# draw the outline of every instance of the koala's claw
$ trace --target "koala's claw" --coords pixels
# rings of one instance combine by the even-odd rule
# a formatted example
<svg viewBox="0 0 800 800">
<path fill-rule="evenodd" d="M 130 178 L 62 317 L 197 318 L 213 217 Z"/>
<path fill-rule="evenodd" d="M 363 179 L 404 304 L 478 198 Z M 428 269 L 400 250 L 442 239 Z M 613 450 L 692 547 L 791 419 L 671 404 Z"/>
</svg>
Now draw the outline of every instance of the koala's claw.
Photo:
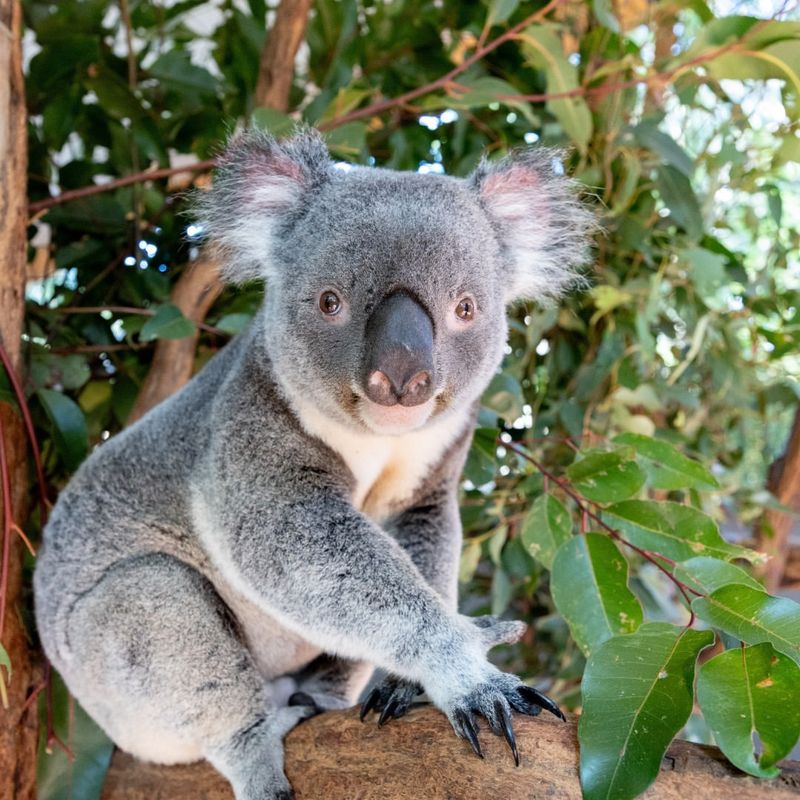
<svg viewBox="0 0 800 800">
<path fill-rule="evenodd" d="M 477 717 L 481 716 L 486 719 L 493 733 L 503 736 L 511 751 L 516 766 L 520 766 L 520 757 L 513 729 L 511 709 L 529 716 L 537 716 L 544 708 L 564 720 L 564 715 L 552 700 L 534 688 L 524 685 L 515 676 L 501 673 L 488 682 L 480 685 L 452 706 L 448 716 L 456 734 L 467 740 L 476 754 L 483 759 L 481 747 L 477 736 L 478 730 Z"/>
<path fill-rule="evenodd" d="M 409 709 L 415 697 L 422 692 L 422 687 L 418 684 L 390 676 L 373 689 L 363 703 L 360 712 L 360 718 L 362 722 L 369 712 L 373 710 L 380 712 L 378 723 L 381 727 L 391 719 L 396 719 L 405 715 Z"/>
<path fill-rule="evenodd" d="M 566 720 L 565 716 L 556 703 L 548 697 L 534 688 L 522 684 L 517 690 L 518 695 L 522 698 L 523 702 L 517 705 L 512 698 L 510 700 L 512 707 L 521 712 L 533 716 L 538 715 L 543 708 L 564 721 Z"/>
</svg>

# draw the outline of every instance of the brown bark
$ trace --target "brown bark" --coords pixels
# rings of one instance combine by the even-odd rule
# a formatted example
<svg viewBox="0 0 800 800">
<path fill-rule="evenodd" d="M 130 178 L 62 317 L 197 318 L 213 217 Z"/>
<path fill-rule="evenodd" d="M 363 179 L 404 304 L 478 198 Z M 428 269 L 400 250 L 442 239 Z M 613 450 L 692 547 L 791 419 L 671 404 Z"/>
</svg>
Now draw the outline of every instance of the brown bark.
<svg viewBox="0 0 800 800">
<path fill-rule="evenodd" d="M 128 423 L 132 423 L 154 406 L 179 389 L 191 378 L 199 329 L 191 336 L 173 340 L 165 339 L 158 342 L 148 375 L 131 412 Z M 203 258 L 188 268 L 178 280 L 173 288 L 171 300 L 187 318 L 196 323 L 201 323 L 221 291 L 218 265 L 212 258 Z"/>
<path fill-rule="evenodd" d="M 262 51 L 259 77 L 255 95 L 257 105 L 284 111 L 288 108 L 289 94 L 294 71 L 294 59 L 304 35 L 311 0 L 280 0 L 275 19 Z M 154 406 L 179 389 L 191 378 L 199 332 L 193 336 L 178 340 L 158 340 L 151 366 L 128 421 L 133 422 Z M 222 290 L 217 265 L 209 257 L 185 272 L 177 281 L 170 299 L 194 323 L 201 323 Z"/>
<path fill-rule="evenodd" d="M 480 734 L 486 760 L 477 759 L 464 741 L 456 738 L 443 715 L 429 706 L 412 710 L 408 716 L 380 728 L 373 721 L 361 724 L 355 711 L 327 713 L 301 724 L 286 740 L 286 770 L 299 800 L 465 800 L 469 798 L 503 798 L 510 800 L 545 798 L 580 799 L 578 772 L 576 720 L 565 723 L 549 717 L 514 719 L 522 763 L 517 769 L 503 740 L 485 732 Z M 643 797 L 662 800 L 714 800 L 728 796 L 743 800 L 796 800 L 800 784 L 800 762 L 787 762 L 781 778 L 767 782 L 744 775 L 729 764 L 717 749 L 680 741 L 671 745 L 656 783 Z M 119 753 L 114 756 L 102 800 L 230 800 L 233 796 L 226 782 L 206 764 L 166 767 L 137 763 L 129 756 Z"/>
<path fill-rule="evenodd" d="M 771 557 L 763 569 L 766 589 L 772 593 L 780 587 L 787 562 L 790 532 L 796 520 L 792 515 L 768 508 L 759 527 L 757 548 Z M 793 426 L 784 456 L 774 464 L 767 482 L 767 487 L 780 503 L 796 511 L 800 509 L 800 407 L 798 407 Z"/>
<path fill-rule="evenodd" d="M 18 0 L 0 0 L 0 339 L 16 370 L 20 365 L 20 341 L 24 311 L 26 240 L 26 184 L 27 180 L 26 117 L 20 43 L 21 8 Z M 21 544 L 16 534 L 12 537 L 6 593 L 6 617 L 0 639 L 11 660 L 12 672 L 8 694 L 8 709 L 0 709 L 0 797 L 31 800 L 35 797 L 36 715 L 35 704 L 23 712 L 24 704 L 32 683 L 32 670 L 26 634 L 19 613 L 22 596 L 22 559 Z M 18 412 L 8 405 L 0 404 L 0 416 L 11 483 L 11 509 L 14 520 L 19 524 L 25 517 L 28 478 L 25 434 Z"/>
<path fill-rule="evenodd" d="M 256 106 L 267 107 L 286 112 L 289 106 L 289 96 L 294 73 L 294 61 L 300 44 L 304 38 L 311 0 L 281 0 L 276 12 L 275 20 L 266 40 L 261 56 L 258 81 L 255 94 Z"/>
</svg>

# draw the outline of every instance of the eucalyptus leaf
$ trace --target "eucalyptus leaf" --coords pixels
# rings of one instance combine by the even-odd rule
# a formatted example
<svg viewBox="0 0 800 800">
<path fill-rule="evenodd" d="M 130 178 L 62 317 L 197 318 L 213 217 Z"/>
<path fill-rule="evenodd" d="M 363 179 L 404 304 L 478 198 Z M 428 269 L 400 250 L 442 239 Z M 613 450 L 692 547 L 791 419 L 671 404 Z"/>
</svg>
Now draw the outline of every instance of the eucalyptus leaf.
<svg viewBox="0 0 800 800">
<path fill-rule="evenodd" d="M 552 568 L 556 552 L 561 545 L 572 536 L 572 522 L 569 512 L 558 499 L 548 494 L 542 494 L 534 501 L 522 525 L 521 540 L 530 555 L 548 569 Z"/>
<path fill-rule="evenodd" d="M 603 512 L 606 519 L 621 531 L 623 535 L 635 545 L 651 550 L 678 561 L 686 560 L 697 556 L 706 555 L 724 559 L 742 558 L 754 562 L 761 560 L 761 554 L 747 548 L 729 544 L 723 539 L 715 522 L 702 512 L 692 507 L 668 501 L 658 502 L 647 500 L 626 500 L 608 507 Z"/>
<path fill-rule="evenodd" d="M 586 498 L 592 501 L 602 503 L 612 503 L 629 498 L 638 493 L 645 481 L 645 475 L 635 462 L 631 461 L 623 450 L 609 452 L 589 452 L 566 469 L 567 476 L 575 489 Z"/>
<path fill-rule="evenodd" d="M 741 584 L 733 584 L 720 587 L 707 597 L 698 597 L 692 603 L 692 609 L 698 617 L 713 626 L 750 644 L 769 642 L 778 650 L 800 664 L 800 605 L 787 598 L 772 596 L 762 590 Z"/>
<path fill-rule="evenodd" d="M 800 667 L 787 657 L 775 651 L 768 642 L 749 647 L 731 649 L 712 658 L 699 669 L 697 684 L 697 696 L 700 707 L 718 745 L 733 764 L 756 777 L 773 778 L 781 773 L 775 764 L 789 754 L 800 736 Z M 761 748 L 755 748 L 756 735 Z"/>
<path fill-rule="evenodd" d="M 590 656 L 601 644 L 614 636 L 631 633 L 641 625 L 643 617 L 642 608 L 628 586 L 628 564 L 615 544 L 608 535 L 590 532 L 567 540 L 559 548 L 553 561 L 550 585 L 554 603 L 569 625 L 574 639 L 586 656 Z"/>
<path fill-rule="evenodd" d="M 178 307 L 170 303 L 166 303 L 158 308 L 154 316 L 149 318 L 142 327 L 139 335 L 142 341 L 151 341 L 157 339 L 179 339 L 193 335 L 196 329 L 194 323 L 187 319 Z"/>
<path fill-rule="evenodd" d="M 634 433 L 624 433 L 614 438 L 615 443 L 630 446 L 634 448 L 651 486 L 656 489 L 671 490 L 689 488 L 705 490 L 718 488 L 718 483 L 708 469 L 698 462 L 683 455 L 672 445 L 666 441 Z"/>
<path fill-rule="evenodd" d="M 628 800 L 642 793 L 656 778 L 667 747 L 688 719 L 692 709 L 695 662 L 700 651 L 712 643 L 714 638 L 711 632 L 682 628 L 665 623 L 647 623 L 631 634 L 608 639 L 588 660 L 582 683 L 583 710 L 579 724 L 581 783 L 585 800 Z"/>
<path fill-rule="evenodd" d="M 711 594 L 722 586 L 730 584 L 743 584 L 760 591 L 764 591 L 760 583 L 743 569 L 737 566 L 713 557 L 701 556 L 677 564 L 673 573 L 676 578 L 695 590 L 707 594 Z"/>
<path fill-rule="evenodd" d="M 60 392 L 48 389 L 38 389 L 36 394 L 53 427 L 53 434 L 56 445 L 67 469 L 74 472 L 86 456 L 88 449 L 88 431 L 85 417 L 80 407 L 68 396 Z"/>
</svg>

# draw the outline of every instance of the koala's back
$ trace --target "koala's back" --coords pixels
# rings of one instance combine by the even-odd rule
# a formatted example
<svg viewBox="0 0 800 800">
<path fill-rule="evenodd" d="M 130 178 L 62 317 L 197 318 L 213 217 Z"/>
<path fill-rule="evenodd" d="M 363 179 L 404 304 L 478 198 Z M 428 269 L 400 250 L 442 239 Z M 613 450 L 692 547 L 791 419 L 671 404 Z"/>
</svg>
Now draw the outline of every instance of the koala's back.
<svg viewBox="0 0 800 800">
<path fill-rule="evenodd" d="M 42 639 L 50 658 L 64 650 L 66 622 L 71 608 L 82 595 L 91 590 L 113 565 L 148 553 L 167 553 L 207 574 L 209 561 L 193 531 L 190 506 L 193 475 L 207 451 L 213 432 L 213 410 L 228 383 L 235 378 L 250 331 L 245 333 L 217 354 L 202 371 L 179 392 L 92 453 L 61 494 L 46 527 L 35 576 L 37 622 Z"/>
</svg>

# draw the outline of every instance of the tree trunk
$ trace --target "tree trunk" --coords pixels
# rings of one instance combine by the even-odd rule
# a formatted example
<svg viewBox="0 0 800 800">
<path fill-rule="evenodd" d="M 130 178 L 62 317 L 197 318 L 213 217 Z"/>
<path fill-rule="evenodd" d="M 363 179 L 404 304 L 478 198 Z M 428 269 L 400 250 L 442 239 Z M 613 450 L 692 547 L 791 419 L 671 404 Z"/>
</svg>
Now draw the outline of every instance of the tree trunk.
<svg viewBox="0 0 800 800">
<path fill-rule="evenodd" d="M 23 323 L 26 256 L 26 188 L 27 184 L 26 115 L 20 41 L 21 9 L 18 0 L 0 0 L 0 340 L 16 370 L 20 364 L 20 340 Z M 31 686 L 31 666 L 27 639 L 20 615 L 22 579 L 21 541 L 11 530 L 4 533 L 11 538 L 7 566 L 8 581 L 5 590 L 5 619 L 0 639 L 10 658 L 12 666 L 7 709 L 0 708 L 0 797 L 31 800 L 35 797 L 36 737 L 36 704 L 23 711 Z M 11 490 L 11 515 L 17 524 L 25 520 L 28 480 L 25 433 L 18 412 L 7 404 L 0 404 L 0 423 Z M 0 493 L 0 509 L 4 502 Z"/>
<path fill-rule="evenodd" d="M 485 760 L 475 757 L 464 740 L 457 739 L 443 714 L 429 707 L 421 707 L 379 729 L 374 719 L 361 724 L 355 711 L 325 713 L 300 725 L 286 739 L 286 771 L 299 800 L 464 800 L 471 798 L 530 800 L 537 798 L 580 800 L 576 720 L 565 723 L 543 715 L 537 719 L 514 717 L 522 765 L 516 769 L 505 741 L 482 730 L 481 739 Z M 716 748 L 678 741 L 670 747 L 656 782 L 642 797 L 663 800 L 717 800 L 722 797 L 735 797 L 739 800 L 796 800 L 800 786 L 800 763 L 788 761 L 780 778 L 765 782 L 745 775 L 730 765 Z M 166 767 L 138 763 L 129 756 L 117 753 L 112 763 L 102 800 L 232 800 L 233 794 L 225 781 L 206 764 Z"/>
<path fill-rule="evenodd" d="M 758 532 L 757 549 L 770 555 L 770 559 L 763 569 L 766 589 L 772 593 L 780 587 L 787 562 L 790 534 L 796 519 L 791 515 L 774 509 L 768 509 L 765 513 Z M 800 407 L 798 407 L 787 447 L 783 457 L 773 464 L 767 483 L 767 487 L 780 503 L 795 511 L 800 509 Z"/>
</svg>

